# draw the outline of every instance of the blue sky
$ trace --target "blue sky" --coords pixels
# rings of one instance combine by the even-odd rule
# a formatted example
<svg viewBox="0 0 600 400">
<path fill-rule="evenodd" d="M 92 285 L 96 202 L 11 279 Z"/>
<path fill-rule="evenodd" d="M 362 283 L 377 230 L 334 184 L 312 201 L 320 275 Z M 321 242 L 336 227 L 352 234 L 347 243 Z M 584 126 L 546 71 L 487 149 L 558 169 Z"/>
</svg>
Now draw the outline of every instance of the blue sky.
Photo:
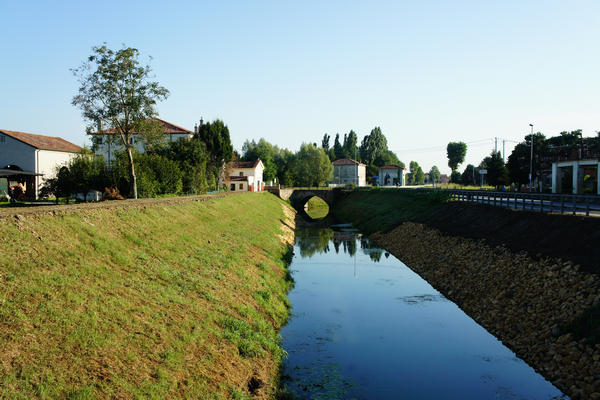
<svg viewBox="0 0 600 400">
<path fill-rule="evenodd" d="M 79 87 L 69 69 L 77 67 L 91 52 L 91 47 L 106 42 L 115 49 L 124 44 L 153 57 L 151 64 L 157 79 L 172 95 L 158 107 L 161 118 L 191 129 L 199 119 L 223 119 L 229 126 L 235 148 L 240 149 L 245 140 L 263 137 L 277 145 L 296 151 L 302 142 L 320 142 L 324 133 L 343 135 L 353 128 L 360 138 L 379 125 L 392 148 L 407 165 L 413 159 L 427 170 L 435 164 L 448 173 L 445 145 L 450 141 L 464 140 L 469 146 L 466 162 L 478 164 L 493 148 L 493 137 L 521 141 L 532 123 L 549 137 L 563 130 L 583 129 L 587 137 L 600 130 L 600 1 L 407 1 L 274 1 L 270 2 L 226 1 L 205 2 L 111 1 L 12 2 L 0 0 L 0 128 L 63 137 L 80 145 L 86 141 L 81 113 L 69 103 Z M 507 154 L 515 143 L 507 141 Z"/>
</svg>

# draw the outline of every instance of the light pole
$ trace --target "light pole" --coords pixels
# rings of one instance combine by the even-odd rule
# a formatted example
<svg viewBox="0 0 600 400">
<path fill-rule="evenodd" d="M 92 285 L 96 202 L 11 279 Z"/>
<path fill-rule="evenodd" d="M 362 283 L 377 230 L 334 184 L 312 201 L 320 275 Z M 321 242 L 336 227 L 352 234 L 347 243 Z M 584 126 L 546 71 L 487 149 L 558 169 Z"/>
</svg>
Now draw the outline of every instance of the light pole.
<svg viewBox="0 0 600 400">
<path fill-rule="evenodd" d="M 530 159 L 530 172 L 529 176 L 530 186 L 530 192 L 534 191 L 533 190 L 533 177 L 532 173 L 533 161 L 533 124 L 530 123 L 529 125 L 531 128 L 531 134 L 530 138 L 531 142 Z"/>
</svg>

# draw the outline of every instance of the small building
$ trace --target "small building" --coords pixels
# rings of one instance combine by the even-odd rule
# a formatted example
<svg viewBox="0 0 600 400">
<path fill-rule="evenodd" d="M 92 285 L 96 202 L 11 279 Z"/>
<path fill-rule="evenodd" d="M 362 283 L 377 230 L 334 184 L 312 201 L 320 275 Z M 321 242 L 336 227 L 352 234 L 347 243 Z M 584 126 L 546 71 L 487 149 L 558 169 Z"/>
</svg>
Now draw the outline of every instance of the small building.
<svg viewBox="0 0 600 400">
<path fill-rule="evenodd" d="M 440 183 L 443 184 L 449 184 L 450 182 L 450 176 L 446 174 L 441 174 L 440 177 Z"/>
<path fill-rule="evenodd" d="M 552 193 L 587 194 L 596 194 L 600 195 L 600 185 L 598 185 L 598 172 L 600 169 L 600 159 L 580 159 L 582 160 L 561 161 L 553 162 L 551 175 L 552 183 Z"/>
<path fill-rule="evenodd" d="M 22 186 L 26 198 L 31 199 L 37 198 L 40 188 L 46 179 L 55 177 L 57 167 L 64 166 L 82 150 L 82 148 L 61 138 L 15 131 L 0 130 L 0 176 L 7 180 L 9 186 Z"/>
<path fill-rule="evenodd" d="M 111 165 L 115 160 L 115 152 L 124 150 L 121 138 L 115 129 L 107 129 L 100 132 L 95 132 L 91 133 L 92 137 L 92 148 L 97 155 L 102 155 L 107 165 Z M 184 139 L 189 140 L 194 134 L 194 132 L 158 118 L 152 118 L 152 121 L 156 121 L 161 125 L 164 136 L 165 143 Z M 131 143 L 137 151 L 143 154 L 145 151 L 145 144 L 141 137 L 139 137 L 139 132 L 132 132 L 130 139 Z"/>
<path fill-rule="evenodd" d="M 264 165 L 260 159 L 256 161 L 234 161 L 227 164 L 225 171 L 226 176 L 224 184 L 231 191 L 242 191 L 259 192 L 264 190 L 265 185 L 263 179 Z"/>
<path fill-rule="evenodd" d="M 386 165 L 379 167 L 378 174 L 378 182 L 380 186 L 405 186 L 405 178 L 404 167 L 397 165 Z"/>
<path fill-rule="evenodd" d="M 345 158 L 334 161 L 332 164 L 334 168 L 332 185 L 342 185 L 353 184 L 357 186 L 366 186 L 366 165 L 358 161 L 351 159 Z"/>
</svg>

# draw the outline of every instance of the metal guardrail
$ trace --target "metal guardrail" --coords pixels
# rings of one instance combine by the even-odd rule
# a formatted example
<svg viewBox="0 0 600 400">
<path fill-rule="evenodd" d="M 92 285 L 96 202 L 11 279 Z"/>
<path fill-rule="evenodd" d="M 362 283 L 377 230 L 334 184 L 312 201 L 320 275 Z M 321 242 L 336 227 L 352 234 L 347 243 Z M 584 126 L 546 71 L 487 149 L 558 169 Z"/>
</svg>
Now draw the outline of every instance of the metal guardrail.
<svg viewBox="0 0 600 400">
<path fill-rule="evenodd" d="M 566 213 L 590 215 L 590 213 L 600 215 L 600 196 L 584 195 L 558 194 L 532 193 L 509 192 L 487 191 L 457 190 L 444 190 L 449 193 L 454 200 L 463 201 L 468 201 L 497 206 L 502 206 L 516 209 L 529 210 L 543 212 L 558 212 L 562 214 Z"/>
</svg>

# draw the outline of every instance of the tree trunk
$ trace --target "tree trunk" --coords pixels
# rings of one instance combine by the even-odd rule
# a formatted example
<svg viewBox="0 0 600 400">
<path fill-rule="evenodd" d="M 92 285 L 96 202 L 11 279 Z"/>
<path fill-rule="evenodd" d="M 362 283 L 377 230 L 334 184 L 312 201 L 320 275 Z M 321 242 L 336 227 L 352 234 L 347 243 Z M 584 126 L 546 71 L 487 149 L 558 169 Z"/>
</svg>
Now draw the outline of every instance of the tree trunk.
<svg viewBox="0 0 600 400">
<path fill-rule="evenodd" d="M 129 170 L 131 182 L 131 189 L 134 200 L 138 198 L 137 187 L 137 182 L 136 178 L 134 165 L 132 152 L 130 146 L 127 146 L 127 152 L 129 163 Z"/>
</svg>

